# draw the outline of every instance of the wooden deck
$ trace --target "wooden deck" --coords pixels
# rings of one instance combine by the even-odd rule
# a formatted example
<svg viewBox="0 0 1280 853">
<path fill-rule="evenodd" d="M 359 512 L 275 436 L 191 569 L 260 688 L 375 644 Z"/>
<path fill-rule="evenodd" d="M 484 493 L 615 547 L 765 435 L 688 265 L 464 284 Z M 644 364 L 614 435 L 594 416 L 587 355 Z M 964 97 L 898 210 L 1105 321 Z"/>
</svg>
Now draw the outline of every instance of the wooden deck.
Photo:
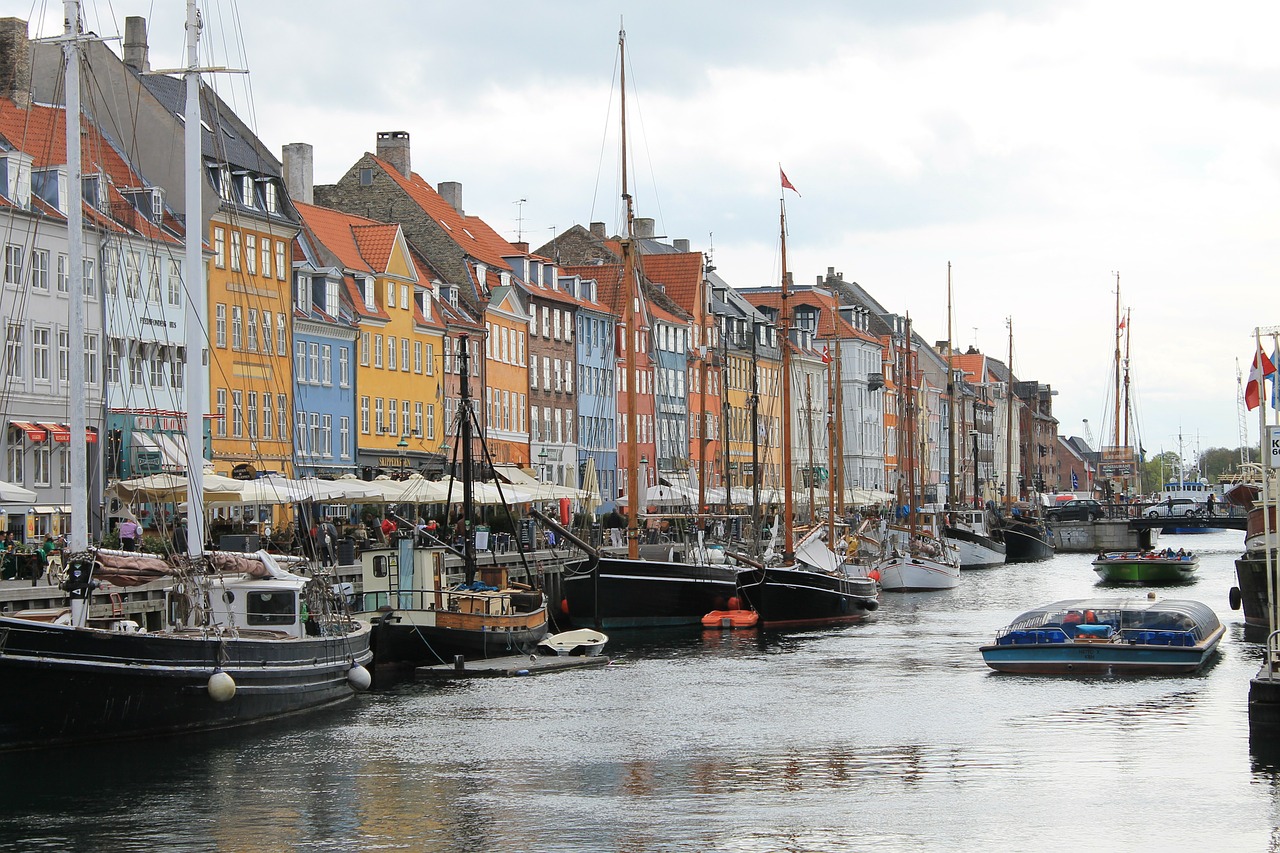
<svg viewBox="0 0 1280 853">
<path fill-rule="evenodd" d="M 415 668 L 416 680 L 443 682 L 467 679 L 517 677 L 537 675 L 572 669 L 602 667 L 607 666 L 612 660 L 604 654 L 593 657 L 575 656 L 564 656 L 520 655 L 469 661 L 462 664 L 440 664 Z"/>
</svg>

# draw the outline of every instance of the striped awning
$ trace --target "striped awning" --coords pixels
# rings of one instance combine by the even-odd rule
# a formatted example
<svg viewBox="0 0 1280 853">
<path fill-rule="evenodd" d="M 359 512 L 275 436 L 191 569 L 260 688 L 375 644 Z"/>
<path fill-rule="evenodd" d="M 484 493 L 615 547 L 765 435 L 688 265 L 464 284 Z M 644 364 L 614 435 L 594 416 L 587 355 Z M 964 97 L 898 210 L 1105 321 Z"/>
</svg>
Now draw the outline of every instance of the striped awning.
<svg viewBox="0 0 1280 853">
<path fill-rule="evenodd" d="M 42 442 L 46 440 L 47 436 L 47 431 L 39 425 L 35 423 L 23 421 L 11 421 L 10 425 L 22 431 L 31 442 Z"/>
<path fill-rule="evenodd" d="M 70 431 L 69 427 L 55 423 L 50 423 L 42 422 L 38 424 L 42 429 L 46 429 L 51 435 L 54 441 L 64 443 L 69 443 L 70 439 Z"/>
</svg>

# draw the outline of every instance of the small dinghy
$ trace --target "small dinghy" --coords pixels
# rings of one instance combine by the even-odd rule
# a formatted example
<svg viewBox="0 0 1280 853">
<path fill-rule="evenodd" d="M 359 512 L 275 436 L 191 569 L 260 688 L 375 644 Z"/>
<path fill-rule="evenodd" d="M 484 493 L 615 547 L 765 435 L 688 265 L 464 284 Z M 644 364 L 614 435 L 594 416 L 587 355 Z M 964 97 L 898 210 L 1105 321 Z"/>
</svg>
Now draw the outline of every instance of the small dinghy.
<svg viewBox="0 0 1280 853">
<path fill-rule="evenodd" d="M 546 636 L 538 645 L 538 650 L 544 654 L 560 656 L 598 656 L 608 641 L 608 637 L 604 633 L 590 629 L 577 629 Z"/>
</svg>

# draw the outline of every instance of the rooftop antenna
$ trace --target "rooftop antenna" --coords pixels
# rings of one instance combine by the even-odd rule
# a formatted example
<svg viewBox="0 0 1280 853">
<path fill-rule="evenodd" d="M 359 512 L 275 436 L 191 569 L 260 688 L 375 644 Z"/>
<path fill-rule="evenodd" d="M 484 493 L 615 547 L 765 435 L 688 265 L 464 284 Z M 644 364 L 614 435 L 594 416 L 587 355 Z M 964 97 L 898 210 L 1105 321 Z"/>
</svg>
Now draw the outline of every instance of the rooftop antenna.
<svg viewBox="0 0 1280 853">
<path fill-rule="evenodd" d="M 527 199 L 522 198 L 512 203 L 517 205 L 517 243 L 523 242 L 522 237 L 522 208 L 524 203 L 527 203 Z"/>
<path fill-rule="evenodd" d="M 709 247 L 705 255 L 705 267 L 704 274 L 711 274 L 716 268 L 713 262 L 714 258 L 714 239 L 713 232 L 709 232 Z"/>
</svg>

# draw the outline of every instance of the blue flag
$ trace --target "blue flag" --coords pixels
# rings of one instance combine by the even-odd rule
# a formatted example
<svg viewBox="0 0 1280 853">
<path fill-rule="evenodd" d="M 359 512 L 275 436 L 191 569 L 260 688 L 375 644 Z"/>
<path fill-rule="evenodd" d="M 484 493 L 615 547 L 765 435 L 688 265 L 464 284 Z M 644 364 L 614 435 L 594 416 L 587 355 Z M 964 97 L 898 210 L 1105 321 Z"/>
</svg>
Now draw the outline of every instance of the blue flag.
<svg viewBox="0 0 1280 853">
<path fill-rule="evenodd" d="M 1271 382 L 1271 404 L 1272 408 L 1280 411 L 1280 380 L 1275 372 L 1264 378 L 1269 378 Z M 1272 357 L 1272 365 L 1276 364 L 1275 358 L 1280 354 L 1280 338 L 1276 341 L 1274 353 Z"/>
<path fill-rule="evenodd" d="M 1078 480 L 1077 473 L 1073 470 L 1071 473 L 1071 478 L 1072 490 L 1074 491 L 1078 490 Z"/>
</svg>

